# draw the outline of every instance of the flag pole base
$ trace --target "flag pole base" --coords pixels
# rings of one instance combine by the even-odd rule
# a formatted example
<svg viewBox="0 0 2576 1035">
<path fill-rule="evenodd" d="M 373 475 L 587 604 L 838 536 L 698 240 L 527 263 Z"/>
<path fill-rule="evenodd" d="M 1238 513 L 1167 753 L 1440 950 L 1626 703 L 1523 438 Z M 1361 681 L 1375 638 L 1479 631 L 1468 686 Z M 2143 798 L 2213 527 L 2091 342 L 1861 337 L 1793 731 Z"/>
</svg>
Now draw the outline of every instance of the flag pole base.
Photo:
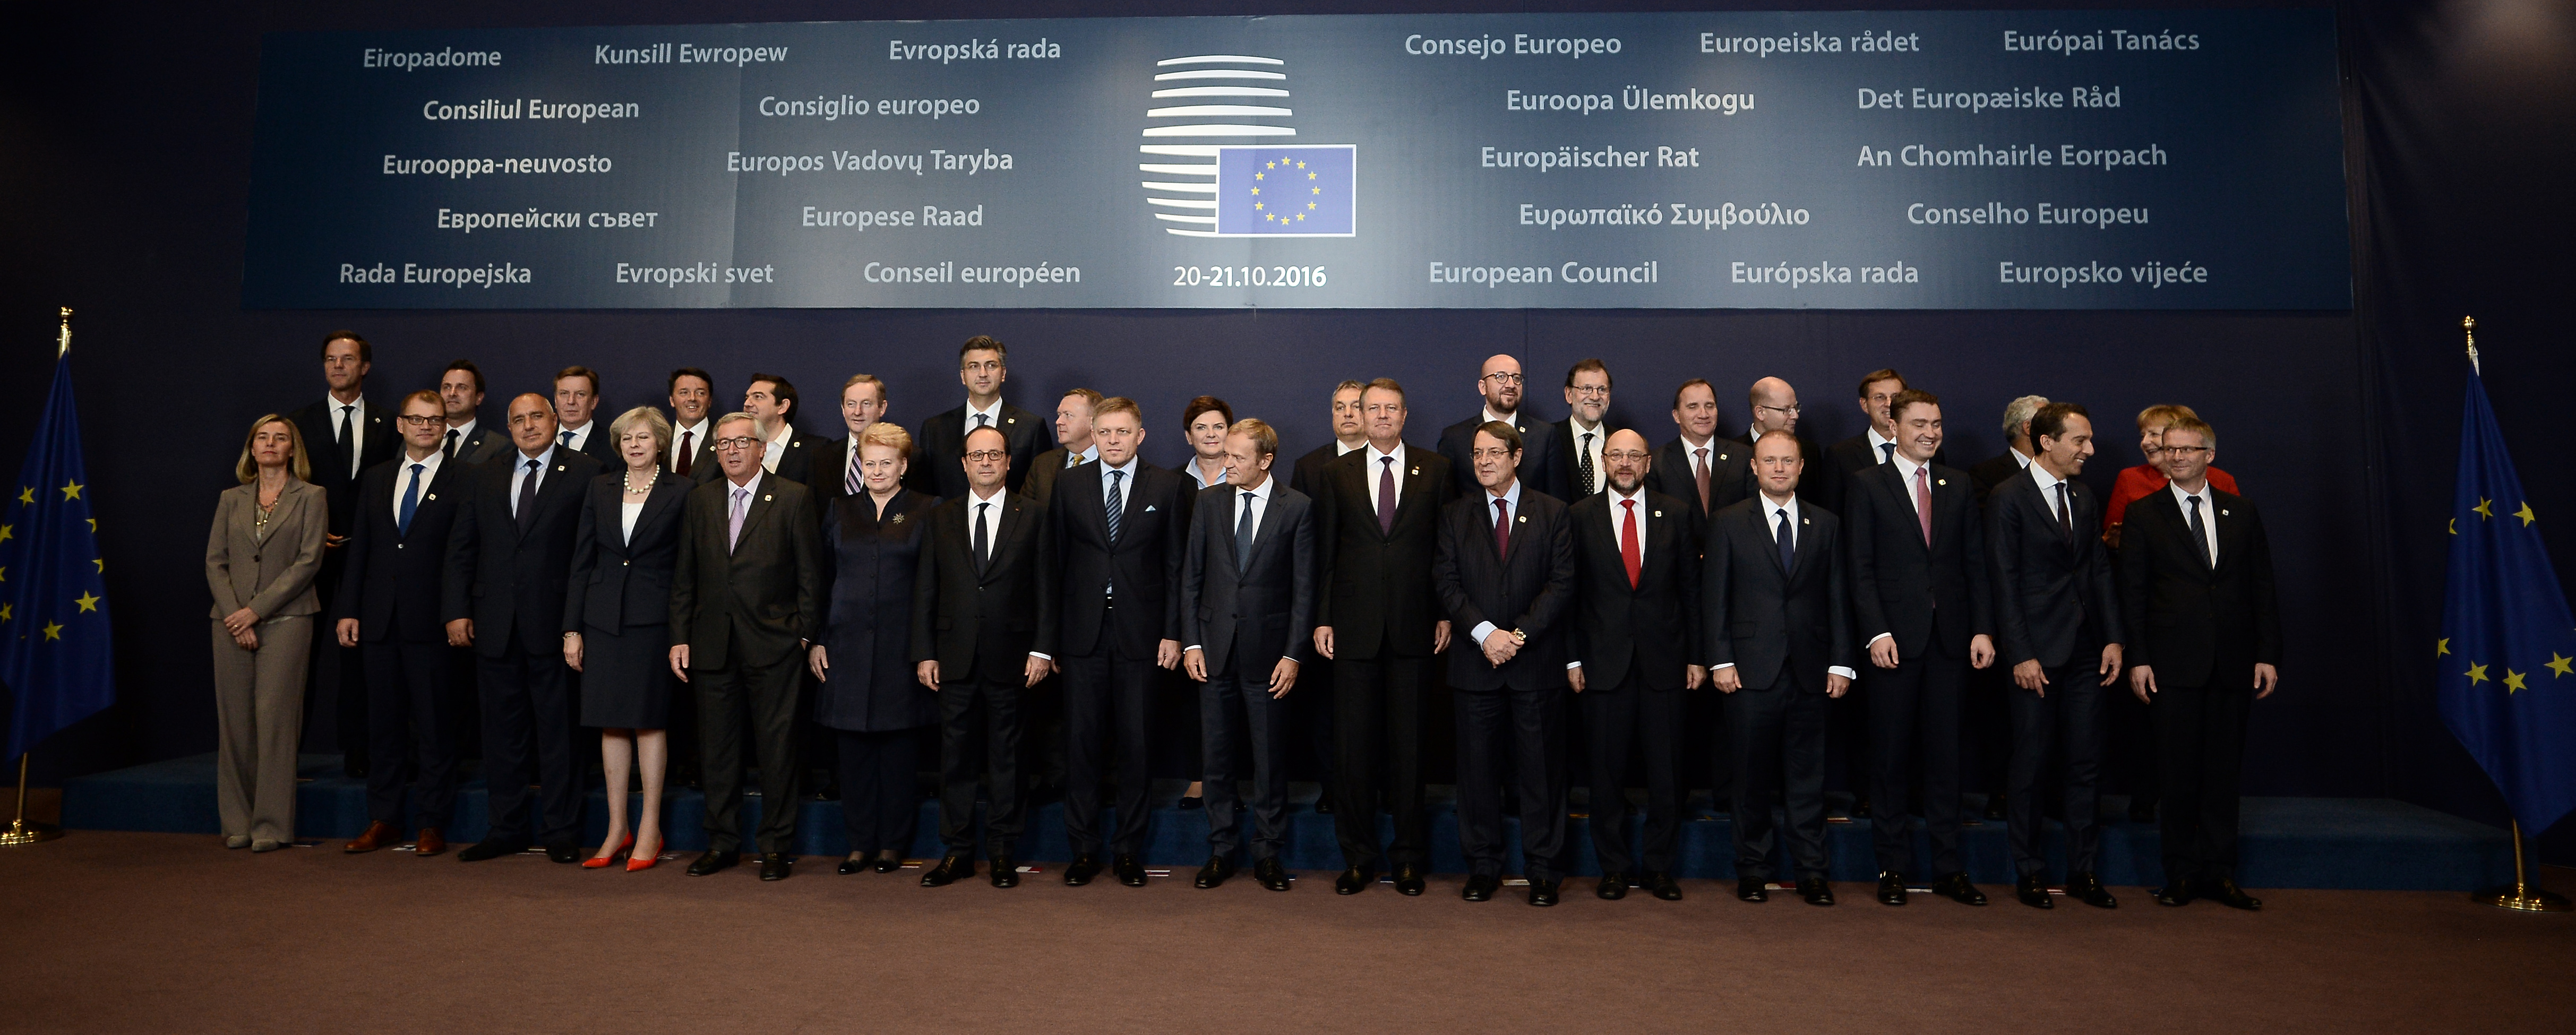
<svg viewBox="0 0 2576 1035">
<path fill-rule="evenodd" d="M 2513 911 L 2532 913 L 2562 913 L 2576 910 L 2567 897 L 2537 887 L 2525 886 L 2510 886 L 2479 892 L 2470 897 L 2477 903 Z"/>
<path fill-rule="evenodd" d="M 64 837 L 64 831 L 59 827 L 48 824 L 27 823 L 20 821 L 11 823 L 8 829 L 0 832 L 0 847 L 24 846 L 57 839 Z M 2559 909 L 2568 908 L 2562 898 Z"/>
</svg>

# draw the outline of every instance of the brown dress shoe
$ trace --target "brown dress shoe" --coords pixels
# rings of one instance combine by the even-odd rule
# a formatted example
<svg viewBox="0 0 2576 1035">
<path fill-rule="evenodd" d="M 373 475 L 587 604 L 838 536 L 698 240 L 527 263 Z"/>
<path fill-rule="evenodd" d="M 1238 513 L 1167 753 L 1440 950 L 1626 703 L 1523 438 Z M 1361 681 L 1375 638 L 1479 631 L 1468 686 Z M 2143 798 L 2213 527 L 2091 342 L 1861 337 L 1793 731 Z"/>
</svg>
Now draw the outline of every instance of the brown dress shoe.
<svg viewBox="0 0 2576 1035">
<path fill-rule="evenodd" d="M 425 827 L 419 833 L 416 839 L 416 855 L 424 857 L 437 855 L 445 852 L 447 845 L 440 829 L 433 827 Z"/>
<path fill-rule="evenodd" d="M 373 821 L 360 836 L 349 841 L 344 847 L 344 852 L 352 854 L 369 852 L 399 844 L 399 832 L 392 824 L 381 821 Z"/>
</svg>

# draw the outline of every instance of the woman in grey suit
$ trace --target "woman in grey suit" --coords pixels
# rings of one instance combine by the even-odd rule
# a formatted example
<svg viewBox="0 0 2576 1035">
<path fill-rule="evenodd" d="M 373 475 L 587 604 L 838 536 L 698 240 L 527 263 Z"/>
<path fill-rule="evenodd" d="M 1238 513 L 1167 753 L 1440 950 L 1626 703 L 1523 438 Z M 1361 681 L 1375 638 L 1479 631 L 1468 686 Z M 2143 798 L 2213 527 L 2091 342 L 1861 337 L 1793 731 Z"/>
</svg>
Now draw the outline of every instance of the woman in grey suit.
<svg viewBox="0 0 2576 1035">
<path fill-rule="evenodd" d="M 577 526 L 564 623 L 564 653 L 567 666 L 581 673 L 580 724 L 600 728 L 609 820 L 607 838 L 585 868 L 607 868 L 632 849 L 625 867 L 631 872 L 653 867 L 664 844 L 659 819 L 667 752 L 667 721 L 675 681 L 667 663 L 670 590 L 681 530 L 682 502 L 693 482 L 664 470 L 660 461 L 671 440 L 671 425 L 656 409 L 638 406 L 613 420 L 608 431 L 624 469 L 597 477 L 588 488 Z M 640 769 L 643 793 L 639 821 L 630 834 L 627 817 L 629 773 Z"/>
<path fill-rule="evenodd" d="M 816 698 L 816 722 L 836 731 L 843 807 L 851 850 L 837 872 L 896 871 L 913 839 L 920 798 L 916 789 L 917 735 L 939 719 L 936 695 L 918 682 L 909 652 L 914 582 L 926 524 L 939 498 L 901 488 L 913 441 L 902 427 L 880 420 L 857 436 L 864 493 L 835 499 L 824 517 L 823 537 L 833 556 L 834 574 L 825 632 L 809 651 L 809 665 L 820 683 Z"/>
<path fill-rule="evenodd" d="M 211 610 L 218 733 L 218 812 L 227 847 L 269 852 L 292 841 L 302 706 L 318 600 L 313 584 L 320 568 L 329 515 L 324 490 L 310 483 L 309 460 L 294 423 L 271 413 L 254 421 L 234 470 L 241 484 L 220 494 L 207 546 L 206 571 L 214 603 Z"/>
</svg>

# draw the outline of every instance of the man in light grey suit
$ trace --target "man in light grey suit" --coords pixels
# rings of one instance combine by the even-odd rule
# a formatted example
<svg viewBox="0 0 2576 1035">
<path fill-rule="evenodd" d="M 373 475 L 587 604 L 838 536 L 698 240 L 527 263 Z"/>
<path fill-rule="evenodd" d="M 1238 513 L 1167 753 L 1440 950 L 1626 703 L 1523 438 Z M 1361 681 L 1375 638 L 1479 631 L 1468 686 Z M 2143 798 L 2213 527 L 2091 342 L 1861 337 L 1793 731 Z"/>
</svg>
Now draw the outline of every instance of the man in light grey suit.
<svg viewBox="0 0 2576 1035">
<path fill-rule="evenodd" d="M 1226 434 L 1227 481 L 1199 493 L 1189 527 L 1181 590 L 1185 671 L 1200 683 L 1205 795 L 1211 855 L 1193 883 L 1201 889 L 1218 887 L 1236 870 L 1233 855 L 1242 840 L 1233 749 L 1240 731 L 1248 731 L 1252 752 L 1253 854 L 1256 878 L 1267 890 L 1286 891 L 1292 886 L 1280 856 L 1286 832 L 1287 758 L 1289 715 L 1286 701 L 1310 652 L 1315 603 L 1315 517 L 1310 499 L 1269 475 L 1279 445 L 1275 429 L 1255 418 L 1231 424 Z"/>
</svg>

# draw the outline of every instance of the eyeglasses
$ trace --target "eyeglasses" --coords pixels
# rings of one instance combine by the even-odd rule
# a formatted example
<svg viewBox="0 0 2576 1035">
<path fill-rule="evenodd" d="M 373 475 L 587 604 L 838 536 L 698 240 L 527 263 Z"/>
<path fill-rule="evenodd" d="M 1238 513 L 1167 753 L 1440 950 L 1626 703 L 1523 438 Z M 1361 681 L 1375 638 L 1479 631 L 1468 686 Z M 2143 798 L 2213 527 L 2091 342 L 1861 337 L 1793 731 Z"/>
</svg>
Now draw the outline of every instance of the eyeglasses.
<svg viewBox="0 0 2576 1035">
<path fill-rule="evenodd" d="M 997 372 L 1004 369 L 1004 365 L 997 361 L 980 361 L 961 363 L 961 370 L 967 372 Z"/>
<path fill-rule="evenodd" d="M 1493 380 L 1499 384 L 1518 385 L 1524 383 L 1524 375 L 1519 373 L 1497 372 L 1483 375 L 1479 380 Z"/>
<path fill-rule="evenodd" d="M 1475 459 L 1482 460 L 1486 459 L 1507 460 L 1515 451 L 1499 448 L 1483 448 L 1471 450 L 1471 456 Z"/>
<path fill-rule="evenodd" d="M 1772 410 L 1793 416 L 1799 415 L 1802 411 L 1802 407 L 1798 404 L 1792 404 L 1786 407 L 1763 405 L 1757 405 L 1753 408 L 1758 411 L 1763 410 Z"/>
<path fill-rule="evenodd" d="M 1610 387 L 1606 385 L 1598 386 L 1569 386 L 1567 390 L 1578 397 L 1608 397 L 1611 391 Z"/>
<path fill-rule="evenodd" d="M 2185 456 L 2211 452 L 2211 447 L 2199 446 L 2167 446 L 2159 448 L 2162 452 L 2170 454 L 2177 454 Z"/>
<path fill-rule="evenodd" d="M 965 452 L 964 457 L 968 462 L 985 463 L 1001 461 L 1007 457 L 1007 452 L 1002 450 L 977 450 Z"/>
<path fill-rule="evenodd" d="M 399 422 L 405 425 L 415 427 L 423 427 L 443 422 L 443 417 L 439 415 L 417 415 L 405 414 L 398 417 Z"/>
<path fill-rule="evenodd" d="M 714 439 L 714 446 L 721 450 L 731 450 L 748 449 L 760 443 L 758 438 L 751 436 L 736 436 Z"/>
<path fill-rule="evenodd" d="M 1622 450 L 1620 451 L 1605 451 L 1604 456 L 1605 461 L 1612 462 L 1637 462 L 1646 460 L 1650 455 L 1647 451 Z"/>
</svg>

